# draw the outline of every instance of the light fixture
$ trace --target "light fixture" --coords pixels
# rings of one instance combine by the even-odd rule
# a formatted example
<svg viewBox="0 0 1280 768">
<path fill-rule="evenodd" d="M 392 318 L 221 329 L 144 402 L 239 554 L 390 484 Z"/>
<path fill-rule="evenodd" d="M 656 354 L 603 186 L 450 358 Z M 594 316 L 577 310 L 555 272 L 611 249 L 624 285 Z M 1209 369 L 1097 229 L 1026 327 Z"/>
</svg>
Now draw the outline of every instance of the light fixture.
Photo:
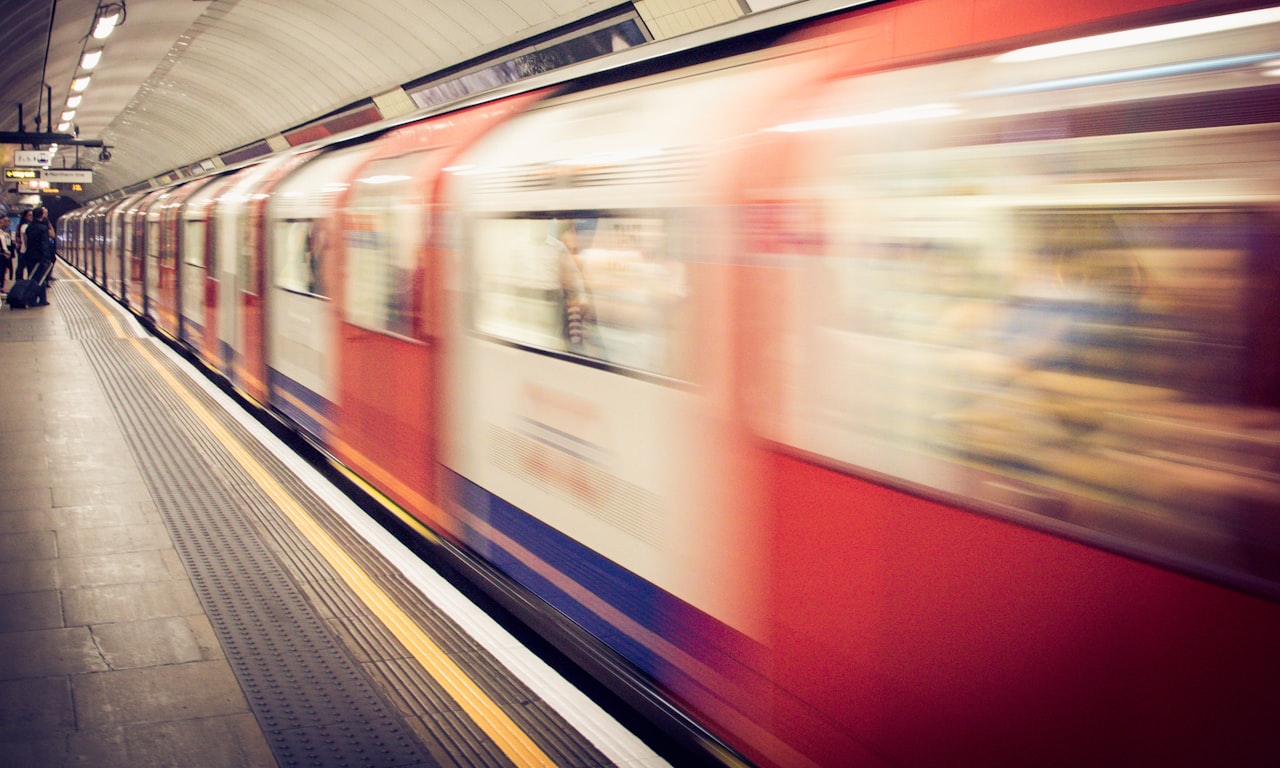
<svg viewBox="0 0 1280 768">
<path fill-rule="evenodd" d="M 125 0 L 95 0 L 93 13 L 90 23 L 90 34 L 82 38 L 79 65 L 69 87 L 66 102 L 66 110 L 62 113 L 58 131 L 65 131 L 72 126 L 75 110 L 82 101 L 81 93 L 87 89 L 90 83 L 90 72 L 100 63 L 104 52 L 103 46 L 92 41 L 105 39 L 117 25 L 124 23 L 127 13 Z M 79 136 L 79 129 L 75 128 L 75 134 Z"/>
<path fill-rule="evenodd" d="M 123 4 L 111 4 L 99 8 L 92 36 L 96 39 L 102 40 L 107 38 L 122 19 L 123 15 Z"/>
<path fill-rule="evenodd" d="M 85 51 L 82 55 L 80 62 L 80 67 L 86 71 L 94 69 L 100 61 L 104 51 L 102 48 L 96 48 L 98 49 Z"/>
<path fill-rule="evenodd" d="M 65 132 L 69 130 L 71 125 L 70 121 L 65 121 L 58 124 L 57 129 L 60 132 Z"/>
<path fill-rule="evenodd" d="M 1115 49 L 1132 46 L 1187 38 L 1200 35 L 1246 28 L 1280 21 L 1280 8 L 1262 9 L 1103 34 L 1017 49 L 996 57 L 994 61 L 1019 63 Z"/>
</svg>

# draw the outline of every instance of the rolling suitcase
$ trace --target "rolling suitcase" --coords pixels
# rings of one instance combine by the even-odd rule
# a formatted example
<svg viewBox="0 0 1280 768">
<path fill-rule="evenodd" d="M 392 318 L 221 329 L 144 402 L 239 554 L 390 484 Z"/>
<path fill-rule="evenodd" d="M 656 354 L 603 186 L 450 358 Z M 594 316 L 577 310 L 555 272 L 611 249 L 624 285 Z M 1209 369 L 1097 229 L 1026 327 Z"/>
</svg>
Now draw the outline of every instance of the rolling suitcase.
<svg viewBox="0 0 1280 768">
<path fill-rule="evenodd" d="M 39 296 L 39 286 L 47 280 L 52 270 L 53 262 L 41 262 L 37 267 L 33 277 L 18 280 L 10 287 L 6 300 L 10 308 L 17 309 L 32 306 Z"/>
</svg>

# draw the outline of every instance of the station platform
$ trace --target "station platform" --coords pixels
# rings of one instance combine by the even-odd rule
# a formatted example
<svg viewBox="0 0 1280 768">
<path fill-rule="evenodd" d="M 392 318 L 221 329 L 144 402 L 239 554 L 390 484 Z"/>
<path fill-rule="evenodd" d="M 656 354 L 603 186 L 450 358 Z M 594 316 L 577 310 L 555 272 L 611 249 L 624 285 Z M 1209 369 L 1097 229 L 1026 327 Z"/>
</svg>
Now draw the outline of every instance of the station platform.
<svg viewBox="0 0 1280 768">
<path fill-rule="evenodd" d="M 0 310 L 0 673 L 0 763 L 6 766 L 202 766 L 660 766 L 668 763 L 551 669 L 196 370 L 84 278 L 61 264 L 46 307 Z"/>
</svg>

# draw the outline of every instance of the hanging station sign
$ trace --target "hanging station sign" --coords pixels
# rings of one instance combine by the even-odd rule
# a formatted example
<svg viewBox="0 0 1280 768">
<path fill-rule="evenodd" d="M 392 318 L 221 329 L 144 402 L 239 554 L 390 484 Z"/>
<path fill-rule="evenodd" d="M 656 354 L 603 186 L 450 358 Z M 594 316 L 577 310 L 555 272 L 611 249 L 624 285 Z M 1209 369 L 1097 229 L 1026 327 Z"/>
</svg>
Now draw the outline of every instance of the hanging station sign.
<svg viewBox="0 0 1280 768">
<path fill-rule="evenodd" d="M 40 178 L 48 182 L 69 183 L 73 182 L 80 183 L 91 183 L 93 179 L 93 173 L 91 170 L 69 169 L 49 169 L 47 168 L 40 171 Z"/>
<path fill-rule="evenodd" d="M 49 165 L 52 157 L 50 152 L 46 150 L 16 150 L 14 153 L 14 165 L 20 167 L 44 167 Z"/>
</svg>

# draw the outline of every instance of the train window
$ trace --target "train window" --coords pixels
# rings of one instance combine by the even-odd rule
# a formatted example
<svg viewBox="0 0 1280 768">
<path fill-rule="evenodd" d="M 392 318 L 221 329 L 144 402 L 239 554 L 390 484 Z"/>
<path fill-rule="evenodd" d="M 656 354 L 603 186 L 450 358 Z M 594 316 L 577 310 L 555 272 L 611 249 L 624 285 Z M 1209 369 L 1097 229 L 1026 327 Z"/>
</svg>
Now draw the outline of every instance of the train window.
<svg viewBox="0 0 1280 768">
<path fill-rule="evenodd" d="M 275 285 L 284 290 L 316 296 L 328 296 L 321 279 L 321 269 L 327 250 L 323 219 L 286 219 L 273 222 L 272 247 Z"/>
<path fill-rule="evenodd" d="M 1280 307 L 1280 216 L 1259 209 L 1155 206 L 994 210 L 968 224 L 937 206 L 932 222 L 918 218 L 908 230 L 850 233 L 841 247 L 812 260 L 812 317 L 799 428 L 791 431 L 804 448 L 877 472 L 975 499 L 991 507 L 1045 515 L 1148 544 L 1158 542 L 1202 561 L 1275 579 L 1280 533 L 1273 513 L 1280 508 Z"/>
<path fill-rule="evenodd" d="M 182 258 L 183 264 L 187 264 L 199 269 L 205 269 L 205 262 L 207 254 L 205 250 L 205 233 L 207 229 L 207 223 L 203 219 L 193 221 L 182 221 Z"/>
<path fill-rule="evenodd" d="M 232 223 L 235 233 L 235 240 L 239 244 L 236 255 L 236 274 L 240 288 L 245 294 L 258 295 L 257 282 L 258 251 L 254 229 L 249 225 L 247 207 L 236 209 L 232 216 Z"/>
<path fill-rule="evenodd" d="M 681 339 L 688 336 L 685 315 L 687 284 L 684 264 L 669 251 L 665 220 L 655 216 L 608 216 L 580 212 L 555 216 L 536 214 L 520 217 L 478 219 L 471 230 L 474 270 L 471 299 L 472 323 L 476 332 L 537 349 L 563 353 L 662 376 L 681 377 L 688 371 Z"/>
<path fill-rule="evenodd" d="M 133 258 L 134 252 L 134 238 L 133 213 L 126 211 L 120 215 L 120 240 L 123 257 L 127 263 Z"/>
<path fill-rule="evenodd" d="M 163 253 L 161 240 L 163 228 L 160 221 L 148 217 L 145 222 L 146 235 L 145 240 L 145 254 L 146 266 L 145 271 L 147 295 L 153 298 L 157 296 L 160 278 L 159 270 L 161 255 Z"/>
<path fill-rule="evenodd" d="M 162 246 L 160 256 L 160 263 L 167 269 L 173 269 L 176 264 L 176 241 L 177 225 L 171 217 L 162 224 L 161 230 Z"/>
<path fill-rule="evenodd" d="M 426 232 L 421 196 L 415 192 L 429 151 L 408 156 L 377 160 L 364 167 L 352 188 L 342 221 L 346 260 L 344 277 L 345 311 L 348 322 L 368 329 L 413 338 L 420 325 L 417 318 L 422 310 L 422 276 L 419 256 Z"/>
<path fill-rule="evenodd" d="M 759 291 L 788 304 L 764 346 L 748 402 L 758 429 L 770 438 L 877 480 L 1243 584 L 1280 584 L 1280 327 L 1280 215 L 1275 205 L 1276 128 L 1248 84 L 1266 89 L 1243 44 L 1264 62 L 1274 47 L 1274 29 L 1203 41 L 1203 48 L 1154 42 L 1101 56 L 1063 56 L 1013 68 L 993 59 L 972 59 L 849 78 L 831 87 L 805 120 L 777 128 L 794 134 L 796 165 L 782 183 L 783 208 L 816 210 L 818 238 L 793 252 L 773 246 L 778 234 L 766 229 L 758 247 L 782 266 Z M 1232 67 L 1198 69 L 1188 64 L 1219 55 Z M 1144 76 L 1108 80 L 1118 70 Z"/>
<path fill-rule="evenodd" d="M 159 221 L 148 219 L 145 224 L 146 234 L 146 256 L 149 261 L 158 261 L 161 251 L 162 243 L 160 242 L 161 234 L 161 225 Z"/>
</svg>

